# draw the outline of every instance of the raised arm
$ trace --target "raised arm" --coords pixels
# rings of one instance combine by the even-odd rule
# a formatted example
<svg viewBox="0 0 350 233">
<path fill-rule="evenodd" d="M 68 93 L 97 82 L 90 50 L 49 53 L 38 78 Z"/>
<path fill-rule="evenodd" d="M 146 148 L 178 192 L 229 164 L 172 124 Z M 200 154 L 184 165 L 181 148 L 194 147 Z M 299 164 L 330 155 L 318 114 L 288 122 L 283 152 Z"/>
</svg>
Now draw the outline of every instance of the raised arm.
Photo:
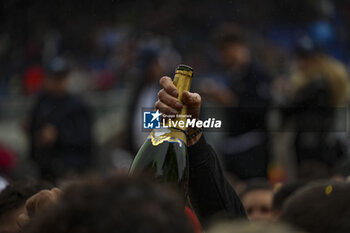
<svg viewBox="0 0 350 233">
<path fill-rule="evenodd" d="M 213 217 L 219 215 L 233 219 L 238 218 L 246 218 L 246 213 L 239 198 L 233 188 L 226 179 L 223 169 L 215 152 L 210 145 L 206 143 L 204 136 L 201 133 L 188 141 L 189 163 L 190 167 L 189 190 L 190 200 L 199 219 L 204 224 Z M 187 106 L 189 115 L 193 118 L 199 118 L 201 99 L 200 95 L 196 93 L 186 92 L 183 95 L 182 103 L 175 98 L 179 95 L 176 89 L 169 77 L 162 77 L 159 84 L 164 88 L 158 92 L 158 100 L 154 106 L 163 113 L 169 115 L 175 114 L 180 111 L 184 104 Z M 190 131 L 196 129 L 189 129 Z"/>
</svg>

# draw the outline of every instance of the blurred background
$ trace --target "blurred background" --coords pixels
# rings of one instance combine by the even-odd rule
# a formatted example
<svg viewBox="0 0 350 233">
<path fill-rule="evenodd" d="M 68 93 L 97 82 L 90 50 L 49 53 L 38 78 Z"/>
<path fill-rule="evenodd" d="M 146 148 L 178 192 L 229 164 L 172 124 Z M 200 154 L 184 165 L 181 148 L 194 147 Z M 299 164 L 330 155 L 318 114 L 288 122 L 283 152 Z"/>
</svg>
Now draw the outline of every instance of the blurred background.
<svg viewBox="0 0 350 233">
<path fill-rule="evenodd" d="M 120 0 L 98 1 L 29 1 L 12 0 L 0 2 L 0 173 L 3 178 L 10 180 L 31 176 L 54 180 L 71 173 L 94 170 L 107 174 L 126 171 L 135 153 L 148 134 L 141 131 L 141 108 L 153 107 L 159 89 L 158 80 L 164 75 L 172 76 L 177 65 L 183 63 L 194 67 L 195 75 L 192 90 L 200 93 L 203 98 L 203 117 L 213 115 L 204 109 L 215 107 L 215 118 L 226 118 L 230 124 L 220 132 L 207 132 L 206 138 L 217 150 L 233 182 L 256 177 L 267 177 L 271 182 L 328 177 L 344 179 L 350 174 L 347 163 L 349 138 L 347 121 L 349 52 L 350 30 L 350 0 L 256 0 L 246 1 L 230 0 L 126 1 Z"/>
</svg>

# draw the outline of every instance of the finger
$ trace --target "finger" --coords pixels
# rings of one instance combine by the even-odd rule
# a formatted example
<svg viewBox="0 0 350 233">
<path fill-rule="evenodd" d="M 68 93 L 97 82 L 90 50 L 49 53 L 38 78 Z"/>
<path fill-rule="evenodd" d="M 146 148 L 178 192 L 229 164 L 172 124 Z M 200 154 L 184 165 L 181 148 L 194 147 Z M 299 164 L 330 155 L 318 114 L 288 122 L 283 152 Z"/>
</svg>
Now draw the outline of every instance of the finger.
<svg viewBox="0 0 350 233">
<path fill-rule="evenodd" d="M 158 100 L 155 104 L 155 108 L 160 110 L 161 113 L 168 115 L 174 115 L 178 114 L 178 111 L 170 107 L 162 102 Z"/>
<path fill-rule="evenodd" d="M 159 82 L 160 84 L 164 89 L 167 93 L 174 97 L 178 97 L 178 92 L 174 84 L 173 83 L 171 78 L 166 76 L 163 76 L 160 80 Z"/>
<path fill-rule="evenodd" d="M 58 197 L 62 195 L 63 193 L 63 191 L 61 189 L 57 188 L 52 188 L 51 191 L 52 192 Z"/>
<path fill-rule="evenodd" d="M 158 92 L 158 97 L 160 101 L 169 106 L 175 109 L 180 110 L 183 106 L 183 104 L 176 98 L 170 95 L 163 89 Z"/>
<path fill-rule="evenodd" d="M 63 195 L 63 191 L 61 189 L 57 188 L 52 188 L 51 191 L 53 198 L 53 203 L 54 203 L 58 202 L 62 195 Z"/>
<path fill-rule="evenodd" d="M 201 96 L 197 93 L 193 93 L 186 91 L 183 92 L 182 101 L 188 106 L 192 106 L 197 107 L 201 105 Z"/>
<path fill-rule="evenodd" d="M 37 194 L 34 195 L 28 199 L 27 200 L 25 205 L 27 213 L 29 217 L 33 217 L 35 214 L 36 205 L 37 199 Z"/>
<path fill-rule="evenodd" d="M 27 213 L 23 213 L 19 215 L 17 219 L 17 225 L 21 228 L 19 229 L 23 229 L 25 226 L 26 225 L 29 223 L 30 219 Z"/>
<path fill-rule="evenodd" d="M 29 217 L 32 217 L 36 215 L 38 211 L 42 210 L 44 208 L 50 204 L 50 203 L 54 202 L 53 197 L 53 193 L 49 190 L 41 190 L 40 192 L 36 194 L 29 198 L 26 202 L 26 207 Z"/>
</svg>

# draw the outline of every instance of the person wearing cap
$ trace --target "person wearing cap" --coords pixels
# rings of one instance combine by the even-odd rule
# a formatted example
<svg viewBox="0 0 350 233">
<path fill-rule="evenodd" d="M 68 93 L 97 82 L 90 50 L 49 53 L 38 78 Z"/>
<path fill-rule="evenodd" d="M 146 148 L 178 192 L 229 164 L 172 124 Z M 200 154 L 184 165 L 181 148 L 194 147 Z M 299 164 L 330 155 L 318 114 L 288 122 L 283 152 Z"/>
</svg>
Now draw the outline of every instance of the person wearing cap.
<svg viewBox="0 0 350 233">
<path fill-rule="evenodd" d="M 142 132 L 142 118 L 141 120 L 142 112 L 143 108 L 152 108 L 153 105 L 157 98 L 158 87 L 159 87 L 158 83 L 159 77 L 165 72 L 160 62 L 160 49 L 150 47 L 146 47 L 141 50 L 137 58 L 136 73 L 134 76 L 138 79 L 135 83 L 134 81 L 131 90 L 132 94 L 130 98 L 130 106 L 127 111 L 130 117 L 128 123 L 129 126 L 127 127 L 130 131 L 127 137 L 127 146 L 129 150 L 136 154 L 138 150 L 142 145 L 150 132 Z"/>
<path fill-rule="evenodd" d="M 332 169 L 336 165 L 340 162 L 346 150 L 342 141 L 335 132 L 340 132 L 346 129 L 337 129 L 333 126 L 337 124 L 338 114 L 344 116 L 349 96 L 349 89 L 348 74 L 344 65 L 339 61 L 322 52 L 322 49 L 316 45 L 314 41 L 307 37 L 303 37 L 297 44 L 295 49 L 296 65 L 292 71 L 291 76 L 291 89 L 290 108 L 286 115 L 287 121 L 294 120 L 296 136 L 294 141 L 296 158 L 299 166 L 299 176 L 310 171 L 311 167 L 319 167 L 319 162 Z M 346 124 L 345 120 L 338 122 L 342 126 Z M 305 179 L 308 177 L 299 177 Z"/>
<path fill-rule="evenodd" d="M 30 148 L 30 156 L 37 164 L 39 168 L 41 178 L 55 182 L 59 178 L 63 177 L 69 173 L 79 173 L 84 171 L 90 167 L 92 155 L 92 136 L 91 131 L 92 121 L 88 107 L 81 98 L 69 93 L 67 87 L 69 68 L 67 61 L 58 57 L 49 62 L 46 68 L 46 73 L 43 91 L 39 94 L 30 114 L 29 126 Z"/>
</svg>

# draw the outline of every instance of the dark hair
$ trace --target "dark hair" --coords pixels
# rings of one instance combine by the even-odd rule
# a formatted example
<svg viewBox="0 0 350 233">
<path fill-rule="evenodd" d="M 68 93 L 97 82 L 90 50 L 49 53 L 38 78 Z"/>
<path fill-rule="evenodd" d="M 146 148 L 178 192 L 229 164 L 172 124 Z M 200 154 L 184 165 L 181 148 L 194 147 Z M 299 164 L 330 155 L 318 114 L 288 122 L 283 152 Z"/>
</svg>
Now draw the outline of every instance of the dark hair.
<svg viewBox="0 0 350 233">
<path fill-rule="evenodd" d="M 9 184 L 0 194 L 0 217 L 9 211 L 19 208 L 24 205 L 27 199 L 41 190 L 46 189 L 52 188 L 52 185 L 46 182 L 34 180 L 35 179 L 27 179 L 25 180 L 17 181 Z"/>
<path fill-rule="evenodd" d="M 299 181 L 297 182 L 287 183 L 282 186 L 274 195 L 273 202 L 273 209 L 276 210 L 281 210 L 284 204 L 288 198 L 300 188 L 306 184 L 305 182 Z"/>
<path fill-rule="evenodd" d="M 184 213 L 184 207 L 176 195 L 160 186 L 155 184 L 148 180 L 132 177 L 122 177 L 124 176 L 105 180 L 96 180 L 74 185 L 65 190 L 61 202 L 50 212 L 33 220 L 25 232 L 32 233 L 42 233 L 46 232 L 55 233 L 109 233 L 114 232 L 123 233 L 127 233 L 131 232 L 136 233 L 146 232 L 151 233 L 188 233 L 193 232 L 190 224 Z"/>
<path fill-rule="evenodd" d="M 350 232 L 350 200 L 349 196 L 350 190 L 350 184 L 345 182 L 339 182 L 329 181 L 327 182 L 317 183 L 306 186 L 298 191 L 286 202 L 280 219 L 287 222 L 304 229 L 310 233 L 345 233 Z"/>
<path fill-rule="evenodd" d="M 223 24 L 217 28 L 213 33 L 213 40 L 216 46 L 220 48 L 223 48 L 229 44 L 237 43 L 241 44 L 245 44 L 245 39 L 244 34 L 242 30 L 238 25 L 234 24 Z"/>
</svg>

